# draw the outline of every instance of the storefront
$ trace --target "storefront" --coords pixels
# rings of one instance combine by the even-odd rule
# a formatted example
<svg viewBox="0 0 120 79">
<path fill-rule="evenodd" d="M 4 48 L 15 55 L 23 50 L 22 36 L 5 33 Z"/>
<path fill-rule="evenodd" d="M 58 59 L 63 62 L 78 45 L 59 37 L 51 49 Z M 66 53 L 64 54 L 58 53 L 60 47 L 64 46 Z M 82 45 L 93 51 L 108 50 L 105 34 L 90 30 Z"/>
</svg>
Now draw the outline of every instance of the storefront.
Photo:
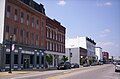
<svg viewBox="0 0 120 79">
<path fill-rule="evenodd" d="M 15 49 L 11 52 L 11 60 L 10 57 L 10 49 L 9 47 L 11 46 L 7 45 L 4 45 L 4 48 L 2 50 L 1 55 L 2 53 L 1 57 L 2 55 L 1 59 L 2 61 L 0 61 L 1 62 L 2 62 L 1 65 L 1 70 L 4 71 L 9 69 L 10 65 L 10 59 L 11 61 L 11 65 L 13 70 L 29 69 L 34 69 L 44 67 L 45 61 L 44 54 L 44 50 L 36 48 L 23 46 L 17 45 L 15 45 Z"/>
</svg>

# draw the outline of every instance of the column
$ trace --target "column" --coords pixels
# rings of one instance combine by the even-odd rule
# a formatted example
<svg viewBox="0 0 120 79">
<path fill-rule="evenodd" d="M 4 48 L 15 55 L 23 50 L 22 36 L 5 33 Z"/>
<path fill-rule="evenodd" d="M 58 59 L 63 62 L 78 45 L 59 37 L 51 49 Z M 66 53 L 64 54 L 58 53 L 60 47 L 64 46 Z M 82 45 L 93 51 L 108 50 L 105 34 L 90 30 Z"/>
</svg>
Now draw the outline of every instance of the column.
<svg viewBox="0 0 120 79">
<path fill-rule="evenodd" d="M 6 54 L 6 45 L 2 45 L 1 56 L 1 62 L 2 60 L 1 67 L 1 71 L 5 71 L 5 66 Z"/>
<path fill-rule="evenodd" d="M 39 68 L 41 68 L 41 61 L 42 57 L 41 56 L 41 52 L 39 52 Z"/>
<path fill-rule="evenodd" d="M 12 51 L 11 54 L 11 70 L 15 69 L 14 68 L 14 51 Z"/>
<path fill-rule="evenodd" d="M 22 53 L 21 55 L 22 48 L 19 48 L 18 51 L 18 70 L 21 70 L 21 61 Z"/>
<path fill-rule="evenodd" d="M 55 64 L 55 59 L 54 55 L 52 55 L 53 57 L 53 68 Z"/>
<path fill-rule="evenodd" d="M 37 52 L 35 50 L 34 57 L 34 67 L 36 70 L 37 65 L 36 61 L 37 63 Z"/>
</svg>

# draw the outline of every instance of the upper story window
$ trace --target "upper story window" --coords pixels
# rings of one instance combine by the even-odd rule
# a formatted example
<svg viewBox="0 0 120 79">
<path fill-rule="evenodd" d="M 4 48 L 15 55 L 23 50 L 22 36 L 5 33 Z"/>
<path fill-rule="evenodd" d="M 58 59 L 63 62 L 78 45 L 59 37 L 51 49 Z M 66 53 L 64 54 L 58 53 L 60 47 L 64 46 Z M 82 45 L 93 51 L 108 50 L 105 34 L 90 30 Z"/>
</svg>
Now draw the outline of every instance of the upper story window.
<svg viewBox="0 0 120 79">
<path fill-rule="evenodd" d="M 28 39 L 29 36 L 29 32 L 26 32 L 26 36 Z"/>
<path fill-rule="evenodd" d="M 23 23 L 24 19 L 24 14 L 25 13 L 21 12 L 21 23 Z"/>
<path fill-rule="evenodd" d="M 29 15 L 27 13 L 27 25 L 29 25 Z"/>
<path fill-rule="evenodd" d="M 36 27 L 38 30 L 39 24 L 39 20 L 37 18 L 36 23 Z"/>
<path fill-rule="evenodd" d="M 23 30 L 21 28 L 20 34 L 22 38 L 23 36 Z"/>
<path fill-rule="evenodd" d="M 7 12 L 10 12 L 11 10 L 11 6 L 9 4 L 7 7 Z"/>
<path fill-rule="evenodd" d="M 7 7 L 7 17 L 9 18 L 10 17 L 11 7 L 9 4 Z"/>
<path fill-rule="evenodd" d="M 49 28 L 47 28 L 46 32 L 47 30 L 47 38 L 49 38 Z"/>
<path fill-rule="evenodd" d="M 52 38 L 52 30 L 50 30 L 50 38 Z"/>
<path fill-rule="evenodd" d="M 14 28 L 13 32 L 16 36 L 17 30 L 17 28 Z"/>
<path fill-rule="evenodd" d="M 14 20 L 17 21 L 18 10 L 16 8 L 15 11 Z"/>
<path fill-rule="evenodd" d="M 9 26 L 6 26 L 6 32 L 10 33 L 9 32 Z"/>
<path fill-rule="evenodd" d="M 56 30 L 56 39 L 57 41 L 58 34 Z"/>
<path fill-rule="evenodd" d="M 37 36 L 39 35 L 36 35 L 36 39 L 37 41 L 39 37 Z"/>
<path fill-rule="evenodd" d="M 32 27 L 34 27 L 34 17 L 32 17 Z"/>
<path fill-rule="evenodd" d="M 44 22 L 42 22 L 42 27 L 44 27 Z"/>
</svg>

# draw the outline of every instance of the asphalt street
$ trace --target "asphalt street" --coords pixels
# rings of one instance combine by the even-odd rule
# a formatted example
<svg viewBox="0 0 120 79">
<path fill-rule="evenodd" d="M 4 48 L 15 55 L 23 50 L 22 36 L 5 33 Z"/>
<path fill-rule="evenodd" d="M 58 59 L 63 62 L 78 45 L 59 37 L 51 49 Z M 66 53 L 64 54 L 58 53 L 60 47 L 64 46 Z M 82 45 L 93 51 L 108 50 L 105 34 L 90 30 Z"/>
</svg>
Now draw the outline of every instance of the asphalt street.
<svg viewBox="0 0 120 79">
<path fill-rule="evenodd" d="M 75 69 L 63 70 L 55 70 L 51 71 L 37 72 L 33 72 L 32 74 L 28 74 L 24 75 L 26 74 L 21 75 L 13 76 L 6 78 L 0 78 L 1 79 L 120 79 L 120 74 L 119 72 L 115 72 L 114 69 L 114 65 L 110 64 L 105 65 L 97 66 L 83 67 Z"/>
<path fill-rule="evenodd" d="M 64 76 L 66 77 L 62 76 L 64 77 L 60 79 L 120 79 L 120 73 L 116 73 L 114 70 L 114 66 L 112 65 L 109 66 L 97 69 L 94 69 L 89 71 L 89 70 L 82 73 L 80 72 L 82 71 L 75 72 L 72 76 L 72 74 L 68 76 Z"/>
</svg>

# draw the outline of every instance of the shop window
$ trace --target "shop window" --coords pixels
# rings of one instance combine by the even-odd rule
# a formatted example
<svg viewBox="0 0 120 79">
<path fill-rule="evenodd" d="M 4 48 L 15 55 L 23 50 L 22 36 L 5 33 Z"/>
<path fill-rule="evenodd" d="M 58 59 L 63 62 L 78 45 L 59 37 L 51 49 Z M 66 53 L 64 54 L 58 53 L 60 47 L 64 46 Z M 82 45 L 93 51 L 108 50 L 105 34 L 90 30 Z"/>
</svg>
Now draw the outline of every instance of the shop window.
<svg viewBox="0 0 120 79">
<path fill-rule="evenodd" d="M 21 56 L 21 64 L 23 64 L 23 53 Z"/>
<path fill-rule="evenodd" d="M 18 64 L 18 55 L 14 55 L 14 64 Z"/>
<path fill-rule="evenodd" d="M 6 54 L 6 64 L 10 64 L 10 54 Z"/>
<path fill-rule="evenodd" d="M 37 64 L 39 64 L 39 56 L 37 56 Z"/>
<path fill-rule="evenodd" d="M 33 55 L 31 55 L 30 58 L 30 64 L 33 64 Z"/>
</svg>

